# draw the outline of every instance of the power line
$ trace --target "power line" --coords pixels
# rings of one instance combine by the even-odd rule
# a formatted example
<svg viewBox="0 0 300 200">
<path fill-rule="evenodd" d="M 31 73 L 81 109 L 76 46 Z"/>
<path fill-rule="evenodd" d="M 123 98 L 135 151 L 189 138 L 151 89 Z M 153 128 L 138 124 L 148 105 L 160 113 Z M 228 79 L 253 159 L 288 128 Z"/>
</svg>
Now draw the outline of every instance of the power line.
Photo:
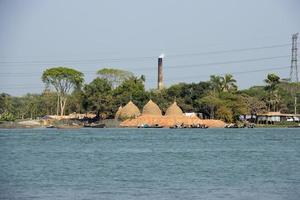
<svg viewBox="0 0 300 200">
<path fill-rule="evenodd" d="M 265 57 L 253 59 L 250 59 L 236 60 L 222 62 L 206 63 L 199 64 L 185 65 L 180 65 L 170 66 L 170 68 L 178 68 L 187 67 L 185 68 L 192 67 L 207 66 L 216 65 L 233 64 L 241 63 L 252 62 L 266 60 L 271 60 L 276 59 L 289 57 L 289 55 L 283 55 L 285 56 L 281 56 Z"/>
<path fill-rule="evenodd" d="M 99 58 L 93 59 L 63 60 L 58 60 L 34 61 L 0 61 L 0 64 L 34 64 L 55 63 L 68 63 L 72 64 L 81 63 L 79 64 L 88 63 L 94 63 L 108 61 L 112 62 L 129 61 L 141 61 L 149 59 L 155 59 L 158 57 L 156 56 L 143 56 L 139 57 L 134 57 L 114 58 Z M 236 49 L 232 49 L 217 51 L 212 51 L 195 53 L 175 54 L 166 55 L 171 58 L 174 57 L 195 56 L 205 55 L 216 54 L 220 54 L 238 52 L 252 51 L 257 50 L 266 49 L 279 48 L 288 46 L 292 45 L 289 43 L 285 44 L 282 44 L 266 46 L 255 47 Z"/>
<path fill-rule="evenodd" d="M 285 67 L 281 67 L 267 68 L 254 70 L 236 71 L 237 72 L 221 73 L 215 75 L 219 75 L 232 74 L 232 75 L 241 74 L 253 73 L 260 72 L 267 72 L 273 70 L 285 70 L 289 68 L 291 66 L 287 66 Z M 27 87 L 23 87 L 26 85 L 22 84 L 18 84 L 20 85 L 13 85 L 17 87 L 5 87 L 5 89 L 14 89 L 18 88 L 18 89 L 35 88 L 42 88 L 42 86 L 30 85 Z M 200 75 L 186 76 L 183 78 L 190 78 L 203 77 L 207 77 L 211 75 L 211 74 L 202 75 L 204 74 Z M 154 79 L 147 79 L 146 77 L 146 82 L 151 83 L 156 83 L 156 80 Z M 184 76 L 179 76 L 182 77 Z M 10 86 L 12 86 L 11 84 Z"/>
<path fill-rule="evenodd" d="M 177 68 L 181 68 L 179 69 L 186 68 L 190 68 L 208 66 L 217 65 L 234 64 L 251 62 L 267 60 L 272 60 L 277 59 L 291 57 L 288 55 L 285 55 L 281 56 L 265 57 L 249 59 L 235 60 L 228 61 L 222 62 L 201 63 L 199 64 L 181 65 L 177 65 L 165 66 L 166 69 Z M 6 73 L 0 73 L 0 75 L 13 75 L 20 74 L 20 75 L 24 74 L 24 75 L 28 74 L 32 75 L 32 73 L 28 72 L 10 72 Z M 144 68 L 128 68 L 128 70 L 152 70 L 157 68 L 155 67 L 148 67 Z M 82 71 L 85 73 L 95 73 L 96 75 L 96 71 Z"/>
<path fill-rule="evenodd" d="M 249 48 L 234 49 L 228 50 L 217 51 L 203 52 L 196 53 L 184 54 L 179 54 L 167 55 L 168 57 L 172 57 L 189 56 L 206 55 L 215 54 L 219 54 L 235 52 L 240 52 L 256 50 L 267 49 L 283 47 L 286 47 L 291 45 L 291 43 L 287 43 L 289 44 L 273 45 L 269 46 L 265 46 Z"/>
</svg>

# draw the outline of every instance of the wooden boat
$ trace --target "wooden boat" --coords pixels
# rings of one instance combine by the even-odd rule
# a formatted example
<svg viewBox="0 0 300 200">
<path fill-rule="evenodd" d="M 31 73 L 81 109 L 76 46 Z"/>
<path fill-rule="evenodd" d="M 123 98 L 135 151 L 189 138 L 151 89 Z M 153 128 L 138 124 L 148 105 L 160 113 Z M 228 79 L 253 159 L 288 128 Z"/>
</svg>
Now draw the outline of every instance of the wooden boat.
<svg viewBox="0 0 300 200">
<path fill-rule="evenodd" d="M 82 127 L 87 128 L 104 128 L 105 126 L 105 124 L 96 124 L 92 123 L 90 124 L 84 124 L 84 126 Z"/>
<path fill-rule="evenodd" d="M 57 128 L 53 125 L 49 125 L 47 126 L 45 127 L 47 128 Z"/>
<path fill-rule="evenodd" d="M 207 129 L 208 127 L 208 126 L 200 124 L 196 125 L 190 125 L 192 126 L 186 125 L 175 125 L 168 128 L 173 129 L 190 129 L 188 128 L 196 129 L 194 128 L 201 129 Z"/>
<path fill-rule="evenodd" d="M 160 124 L 151 125 L 145 124 L 141 124 L 143 125 L 138 126 L 138 128 L 163 128 L 163 126 L 158 125 Z"/>
</svg>

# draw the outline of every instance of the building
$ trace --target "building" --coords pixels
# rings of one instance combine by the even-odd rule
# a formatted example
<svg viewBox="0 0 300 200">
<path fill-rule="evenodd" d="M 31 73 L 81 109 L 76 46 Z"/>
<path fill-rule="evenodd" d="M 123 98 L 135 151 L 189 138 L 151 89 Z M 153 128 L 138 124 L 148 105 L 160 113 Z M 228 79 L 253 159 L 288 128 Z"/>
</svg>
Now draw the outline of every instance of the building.
<svg viewBox="0 0 300 200">
<path fill-rule="evenodd" d="M 300 114 L 287 114 L 279 112 L 270 112 L 266 113 L 253 115 L 244 115 L 240 116 L 240 119 L 243 121 L 247 121 L 254 122 L 258 124 L 274 124 L 280 122 L 288 121 L 289 122 L 300 122 Z"/>
</svg>

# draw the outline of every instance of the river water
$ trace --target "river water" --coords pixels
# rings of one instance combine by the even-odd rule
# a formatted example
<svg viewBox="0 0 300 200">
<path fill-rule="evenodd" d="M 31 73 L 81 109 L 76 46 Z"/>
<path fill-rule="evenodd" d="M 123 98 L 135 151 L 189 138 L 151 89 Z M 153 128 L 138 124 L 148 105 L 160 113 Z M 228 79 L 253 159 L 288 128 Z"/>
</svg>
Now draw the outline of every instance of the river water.
<svg viewBox="0 0 300 200">
<path fill-rule="evenodd" d="M 49 200 L 70 199 L 91 199 L 120 200 L 135 199 L 142 200 L 211 199 L 249 199 L 296 200 L 300 199 L 300 129 L 164 129 L 91 129 L 69 130 L 41 129 L 20 129 L 18 130 L 0 130 L 0 199 L 45 199 Z"/>
</svg>

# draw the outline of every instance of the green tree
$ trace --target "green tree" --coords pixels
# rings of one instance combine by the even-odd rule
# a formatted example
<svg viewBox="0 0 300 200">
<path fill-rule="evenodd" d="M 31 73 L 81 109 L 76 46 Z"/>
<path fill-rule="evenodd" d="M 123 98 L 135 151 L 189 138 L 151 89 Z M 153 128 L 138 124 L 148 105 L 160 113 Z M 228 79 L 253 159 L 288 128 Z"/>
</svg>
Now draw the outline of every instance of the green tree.
<svg viewBox="0 0 300 200">
<path fill-rule="evenodd" d="M 201 107 L 200 109 L 204 115 L 207 115 L 212 119 L 216 117 L 215 114 L 217 109 L 222 106 L 225 102 L 218 97 L 216 93 L 211 93 L 206 96 L 198 100 L 198 104 L 202 106 Z"/>
<path fill-rule="evenodd" d="M 231 109 L 223 105 L 219 107 L 216 112 L 216 118 L 217 118 L 226 122 L 233 122 L 233 114 Z"/>
<path fill-rule="evenodd" d="M 113 88 L 115 88 L 119 86 L 122 82 L 129 78 L 134 76 L 135 75 L 131 72 L 123 70 L 111 68 L 104 68 L 99 70 L 98 69 L 97 73 L 101 79 L 102 78 L 107 79 L 111 84 Z M 142 80 L 145 81 L 145 76 L 141 76 Z"/>
<path fill-rule="evenodd" d="M 112 87 L 110 81 L 109 83 L 107 79 L 100 78 L 96 78 L 90 83 L 84 86 L 83 92 L 84 100 L 84 105 L 87 111 L 96 111 L 98 117 L 106 118 L 107 117 L 112 117 Z"/>
<path fill-rule="evenodd" d="M 60 115 L 64 115 L 65 108 L 68 97 L 69 92 L 73 89 L 75 88 L 76 89 L 80 88 L 84 80 L 84 74 L 74 69 L 63 67 L 53 67 L 55 68 L 51 68 L 44 71 L 42 77 L 42 81 L 46 84 L 47 88 L 49 86 L 53 86 L 55 89 L 57 93 L 57 116 L 60 110 Z"/>
<path fill-rule="evenodd" d="M 221 76 L 213 75 L 210 76 L 210 81 L 209 81 L 211 88 L 214 92 L 221 92 L 223 87 L 222 78 Z"/>
<path fill-rule="evenodd" d="M 0 96 L 0 114 L 4 113 L 11 112 L 13 107 L 12 104 L 12 98 L 9 94 L 3 93 L 1 93 Z"/>
<path fill-rule="evenodd" d="M 149 95 L 145 90 L 144 84 L 143 77 L 138 78 L 134 76 L 127 79 L 113 91 L 114 100 L 114 104 L 119 106 L 126 103 L 130 100 L 134 100 L 137 105 L 137 106 L 141 108 L 147 101 L 149 99 Z"/>
<path fill-rule="evenodd" d="M 268 74 L 267 77 L 267 79 L 265 79 L 265 83 L 267 83 L 267 86 L 266 84 L 265 89 L 268 93 L 268 97 L 267 102 L 269 110 L 270 112 L 273 107 L 273 111 L 276 111 L 280 102 L 280 96 L 277 94 L 278 90 L 278 86 L 280 82 L 280 77 L 275 74 Z"/>
<path fill-rule="evenodd" d="M 222 91 L 228 92 L 231 91 L 236 91 L 237 89 L 236 81 L 231 74 L 227 74 L 223 77 L 221 77 L 221 81 L 222 89 L 221 87 Z"/>
</svg>

